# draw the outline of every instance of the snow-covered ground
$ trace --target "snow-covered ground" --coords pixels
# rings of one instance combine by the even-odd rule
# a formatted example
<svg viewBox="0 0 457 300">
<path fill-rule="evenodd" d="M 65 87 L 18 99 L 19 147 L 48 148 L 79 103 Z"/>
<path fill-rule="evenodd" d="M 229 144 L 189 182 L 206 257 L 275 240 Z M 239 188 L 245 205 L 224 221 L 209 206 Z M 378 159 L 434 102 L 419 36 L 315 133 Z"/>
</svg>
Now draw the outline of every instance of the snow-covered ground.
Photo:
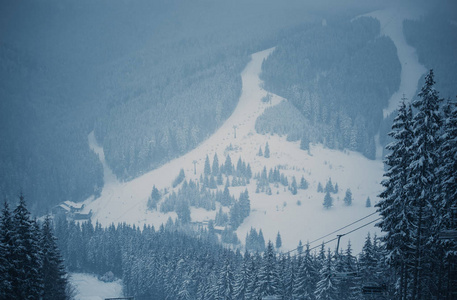
<svg viewBox="0 0 457 300">
<path fill-rule="evenodd" d="M 407 44 L 403 32 L 403 19 L 417 19 L 423 12 L 417 7 L 400 2 L 383 10 L 380 10 L 364 15 L 373 17 L 379 20 L 381 25 L 381 34 L 390 37 L 394 43 L 397 49 L 397 54 L 401 64 L 402 69 L 401 74 L 401 81 L 399 89 L 390 99 L 388 107 L 383 110 L 384 118 L 397 109 L 402 98 L 404 97 L 409 100 L 413 99 L 417 90 L 418 85 L 418 81 L 422 75 L 426 72 L 426 68 L 419 63 L 415 48 Z"/>
<path fill-rule="evenodd" d="M 250 196 L 252 212 L 236 232 L 243 243 L 247 231 L 252 227 L 262 229 L 266 240 L 274 240 L 278 231 L 282 234 L 283 251 L 295 248 L 299 241 L 313 240 L 375 211 L 373 207 L 365 208 L 365 199 L 369 196 L 374 204 L 381 189 L 380 182 L 383 172 L 382 161 L 372 161 L 355 152 L 344 152 L 327 149 L 321 145 L 312 145 L 309 152 L 300 150 L 298 143 L 288 142 L 285 137 L 257 134 L 255 130 L 255 121 L 269 105 L 275 105 L 284 99 L 274 94 L 271 103 L 264 103 L 260 100 L 268 93 L 261 88 L 260 74 L 262 61 L 275 49 L 269 49 L 252 55 L 252 59 L 241 74 L 243 86 L 241 97 L 235 110 L 226 122 L 208 139 L 192 151 L 181 157 L 175 159 L 159 168 L 128 182 L 117 182 L 104 162 L 106 184 L 99 198 L 95 200 L 90 199 L 86 201 L 86 211 L 92 209 L 94 218 L 104 225 L 112 223 L 125 222 L 137 225 L 152 224 L 156 227 L 165 222 L 169 216 L 176 217 L 175 213 L 165 214 L 147 211 L 147 200 L 154 184 L 158 189 L 171 188 L 172 181 L 178 174 L 180 169 L 184 168 L 187 179 L 198 179 L 203 171 L 206 154 L 211 158 L 217 153 L 221 164 L 224 160 L 228 153 L 235 165 L 239 157 L 250 163 L 254 174 L 260 172 L 265 165 L 269 169 L 280 165 L 283 173 L 289 177 L 289 183 L 293 175 L 299 180 L 303 174 L 310 184 L 309 190 L 300 190 L 295 196 L 282 187 L 275 187 L 271 196 L 261 193 L 256 195 L 254 179 L 247 188 Z M 339 184 L 339 194 L 333 195 L 336 204 L 329 210 L 325 210 L 322 205 L 324 193 L 317 193 L 318 182 L 324 185 L 331 176 L 333 183 Z M 342 239 L 343 246 L 350 238 L 356 251 L 360 250 L 367 232 L 379 231 L 370 225 L 355 233 Z M 193 208 L 191 216 L 193 220 L 201 220 L 215 217 L 215 213 Z M 352 190 L 354 200 L 352 207 L 344 207 L 342 201 L 347 187 Z M 272 157 L 266 158 L 257 156 L 259 146 L 264 147 L 268 141 Z M 103 149 L 98 147 L 92 133 L 89 137 L 90 146 L 98 154 L 103 163 Z M 231 187 L 230 192 L 237 197 L 246 187 Z M 345 232 L 377 217 L 373 216 L 339 233 Z M 194 168 L 193 161 L 197 162 L 197 175 L 193 174 Z M 236 139 L 233 133 L 236 126 Z M 231 144 L 231 150 L 227 150 Z"/>
<path fill-rule="evenodd" d="M 374 212 L 375 208 L 365 208 L 366 197 L 370 197 L 373 205 L 378 201 L 377 196 L 382 189 L 380 183 L 383 173 L 383 166 L 380 159 L 372 161 L 355 152 L 330 150 L 320 145 L 311 145 L 310 151 L 300 150 L 298 143 L 288 142 L 284 136 L 256 134 L 255 121 L 267 107 L 286 100 L 274 94 L 271 103 L 264 103 L 260 100 L 268 93 L 261 88 L 260 75 L 262 61 L 275 49 L 274 48 L 252 54 L 252 59 L 241 74 L 243 87 L 239 103 L 231 116 L 214 134 L 192 151 L 146 174 L 128 182 L 119 182 L 115 177 L 104 160 L 103 149 L 97 144 L 93 134 L 89 135 L 89 145 L 99 156 L 104 168 L 105 185 L 99 198 L 86 200 L 86 210 L 94 213 L 93 217 L 103 225 L 112 223 L 125 222 L 136 225 L 151 224 L 158 227 L 170 217 L 175 218 L 175 213 L 164 214 L 147 210 L 147 200 L 154 184 L 158 189 L 171 189 L 171 183 L 178 174 L 181 168 L 185 169 L 186 179 L 198 179 L 202 173 L 206 154 L 212 159 L 216 152 L 220 163 L 224 162 L 228 153 L 235 165 L 239 157 L 250 163 L 254 174 L 261 171 L 265 165 L 267 169 L 282 166 L 281 172 L 289 177 L 289 182 L 294 175 L 298 182 L 303 175 L 310 184 L 309 190 L 299 190 L 297 195 L 293 195 L 282 186 L 274 187 L 270 196 L 263 193 L 255 194 L 255 180 L 247 187 L 251 201 L 251 214 L 236 231 L 242 243 L 251 227 L 262 229 L 266 240 L 274 240 L 278 231 L 282 234 L 283 252 L 295 248 L 300 240 L 304 242 L 313 240 Z M 403 19 L 417 17 L 421 12 L 399 6 L 394 9 L 380 10 L 367 14 L 381 20 L 381 33 L 391 37 L 396 46 L 402 68 L 400 89 L 391 97 L 388 107 L 384 111 L 384 115 L 388 115 L 396 109 L 403 94 L 409 99 L 413 98 L 419 79 L 426 70 L 418 61 L 415 49 L 406 44 L 403 34 L 402 25 Z M 329 210 L 324 209 L 322 203 L 325 194 L 317 192 L 318 183 L 324 185 L 331 176 L 333 183 L 338 183 L 339 193 L 333 196 L 335 200 L 334 207 Z M 378 228 L 372 224 L 342 238 L 342 247 L 350 239 L 356 252 L 360 251 L 367 232 L 380 233 Z M 192 208 L 191 213 L 192 220 L 202 220 L 215 218 L 215 211 L 208 212 L 202 209 Z M 352 207 L 343 206 L 343 199 L 347 188 L 351 189 L 354 198 Z M 337 233 L 342 234 L 377 218 L 376 214 Z M 257 156 L 260 145 L 263 150 L 267 141 L 272 155 L 268 159 Z M 231 187 L 230 192 L 237 197 L 246 187 Z M 197 173 L 193 173 L 195 160 Z M 325 239 L 335 238 L 336 234 Z"/>
<path fill-rule="evenodd" d="M 70 273 L 70 280 L 71 284 L 75 287 L 75 300 L 103 300 L 109 298 L 122 297 L 122 281 L 118 280 L 113 282 L 103 282 L 99 280 L 94 276 L 89 274 L 79 273 Z"/>
</svg>

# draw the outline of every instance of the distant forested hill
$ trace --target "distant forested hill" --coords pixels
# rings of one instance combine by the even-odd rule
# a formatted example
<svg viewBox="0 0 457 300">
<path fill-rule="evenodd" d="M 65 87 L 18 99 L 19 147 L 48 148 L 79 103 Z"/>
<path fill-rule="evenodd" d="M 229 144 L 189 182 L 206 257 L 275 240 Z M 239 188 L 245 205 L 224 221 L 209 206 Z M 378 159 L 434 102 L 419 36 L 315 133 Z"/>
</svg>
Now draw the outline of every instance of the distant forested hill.
<svg viewBox="0 0 457 300">
<path fill-rule="evenodd" d="M 395 44 L 388 38 L 380 35 L 380 24 L 375 18 L 362 17 L 351 21 L 339 18 L 325 20 L 321 26 L 305 29 L 287 38 L 277 46 L 276 51 L 264 62 L 262 77 L 265 81 L 266 89 L 287 98 L 306 119 L 294 118 L 303 127 L 299 129 L 294 125 L 294 131 L 286 134 L 292 134 L 292 139 L 301 138 L 316 142 L 322 142 L 329 147 L 337 149 L 346 148 L 360 152 L 370 158 L 375 158 L 375 149 L 374 136 L 378 131 L 382 118 L 382 109 L 386 106 L 390 96 L 399 88 L 401 67 L 396 52 Z M 259 122 L 256 127 L 260 130 L 265 126 Z M 283 106 L 279 106 L 279 114 L 284 113 Z M 260 120 L 266 125 L 268 120 Z"/>
<path fill-rule="evenodd" d="M 404 33 L 407 41 L 411 46 L 415 47 L 419 58 L 419 62 L 429 69 L 433 69 L 437 79 L 436 89 L 440 91 L 440 96 L 447 98 L 455 98 L 455 89 L 457 85 L 457 27 L 456 23 L 451 23 L 448 18 L 435 14 L 431 14 L 418 20 L 405 20 L 403 24 Z M 418 86 L 422 86 L 423 82 L 422 79 Z"/>
<path fill-rule="evenodd" d="M 282 1 L 268 0 L 229 1 L 185 0 L 126 1 L 116 0 L 41 1 L 26 0 L 22 1 L 1 1 L 0 9 L 0 197 L 14 200 L 21 190 L 30 201 L 31 211 L 38 213 L 46 212 L 53 205 L 66 200 L 80 201 L 93 194 L 98 195 L 103 185 L 103 171 L 97 157 L 88 147 L 87 135 L 94 129 L 99 143 L 104 146 L 107 161 L 121 180 L 127 180 L 145 172 L 193 148 L 215 130 L 233 111 L 241 90 L 240 72 L 248 61 L 251 53 L 271 47 L 297 25 L 320 20 L 325 13 L 325 5 L 304 5 L 302 1 L 290 0 L 285 6 Z M 370 8 L 357 6 L 356 11 L 368 11 Z"/>
</svg>

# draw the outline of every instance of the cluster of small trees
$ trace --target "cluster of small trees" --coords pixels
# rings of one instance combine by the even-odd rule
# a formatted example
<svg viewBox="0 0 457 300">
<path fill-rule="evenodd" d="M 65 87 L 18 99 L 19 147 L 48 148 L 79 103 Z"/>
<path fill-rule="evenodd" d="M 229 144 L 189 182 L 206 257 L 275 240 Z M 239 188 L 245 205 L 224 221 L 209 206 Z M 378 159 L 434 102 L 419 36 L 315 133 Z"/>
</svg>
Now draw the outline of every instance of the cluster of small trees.
<svg viewBox="0 0 457 300">
<path fill-rule="evenodd" d="M 387 147 L 391 151 L 386 160 L 388 168 L 386 175 L 387 179 L 383 181 L 384 191 L 379 195 L 382 199 L 377 205 L 382 220 L 379 225 L 386 234 L 383 238 L 387 252 L 386 256 L 397 280 L 396 291 L 398 299 L 428 299 L 449 297 L 451 288 L 448 284 L 450 266 L 455 263 L 456 245 L 454 240 L 442 240 L 438 238 L 442 230 L 454 229 L 451 216 L 451 207 L 457 205 L 457 181 L 455 176 L 457 168 L 457 103 L 449 101 L 443 105 L 434 86 L 434 74 L 431 69 L 425 78 L 425 83 L 416 100 L 411 104 L 401 103 L 390 134 L 395 141 Z"/>
<path fill-rule="evenodd" d="M 53 226 L 49 216 L 40 224 L 31 218 L 23 196 L 21 195 L 17 206 L 11 214 L 7 201 L 5 202 L 0 221 L 0 299 L 67 299 L 70 290 L 67 286 L 67 275 L 53 232 Z"/>
</svg>

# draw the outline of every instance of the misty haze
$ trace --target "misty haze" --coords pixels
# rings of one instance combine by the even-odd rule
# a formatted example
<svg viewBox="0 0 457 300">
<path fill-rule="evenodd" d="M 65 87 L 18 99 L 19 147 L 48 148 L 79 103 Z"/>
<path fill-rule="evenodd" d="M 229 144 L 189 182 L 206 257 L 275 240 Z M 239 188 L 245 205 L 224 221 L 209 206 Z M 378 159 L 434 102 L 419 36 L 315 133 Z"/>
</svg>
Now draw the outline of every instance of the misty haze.
<svg viewBox="0 0 457 300">
<path fill-rule="evenodd" d="M 232 300 L 321 300 L 399 299 L 404 300 L 457 299 L 457 4 L 453 1 L 168 0 L 0 0 L 0 299 L 64 299 L 87 300 L 121 299 Z"/>
</svg>

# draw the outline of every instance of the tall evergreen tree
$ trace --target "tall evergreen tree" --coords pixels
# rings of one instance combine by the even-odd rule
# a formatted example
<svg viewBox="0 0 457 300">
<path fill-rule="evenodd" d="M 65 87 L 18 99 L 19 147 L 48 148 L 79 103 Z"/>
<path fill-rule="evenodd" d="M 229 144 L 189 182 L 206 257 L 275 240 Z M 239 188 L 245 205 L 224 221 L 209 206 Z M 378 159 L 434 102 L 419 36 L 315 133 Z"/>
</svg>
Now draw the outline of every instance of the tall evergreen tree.
<svg viewBox="0 0 457 300">
<path fill-rule="evenodd" d="M 204 167 L 204 173 L 205 177 L 210 176 L 211 174 L 211 168 L 209 159 L 208 155 L 206 155 Z"/>
<path fill-rule="evenodd" d="M 411 106 L 402 101 L 398 109 L 398 113 L 393 122 L 392 130 L 388 135 L 395 140 L 385 148 L 391 152 L 386 157 L 385 163 L 388 167 L 388 171 L 385 174 L 386 180 L 382 181 L 384 191 L 379 195 L 381 199 L 376 206 L 382 218 L 381 222 L 377 224 L 385 233 L 383 240 L 386 248 L 389 265 L 393 268 L 399 279 L 397 286 L 397 295 L 402 299 L 406 299 L 407 295 L 408 279 L 408 275 L 412 272 L 408 269 L 412 264 L 410 260 L 410 247 L 412 240 L 413 215 L 412 204 L 408 195 L 408 191 L 404 188 L 408 182 L 409 174 L 409 167 L 411 160 L 411 153 L 409 150 L 413 142 L 412 121 L 412 111 Z"/>
<path fill-rule="evenodd" d="M 43 277 L 43 299 L 58 300 L 65 300 L 67 296 L 66 294 L 67 280 L 65 268 L 58 247 L 57 249 L 56 239 L 53 233 L 51 221 L 48 215 L 42 226 L 41 244 L 42 254 L 42 266 L 40 271 Z"/>
<path fill-rule="evenodd" d="M 262 155 L 266 158 L 269 158 L 270 156 L 270 151 L 268 142 L 267 141 L 265 147 L 264 151 L 264 155 Z"/>
<path fill-rule="evenodd" d="M 317 300 L 337 300 L 337 283 L 335 279 L 335 269 L 334 262 L 329 248 L 328 253 L 326 258 L 319 273 L 319 280 L 316 286 L 315 295 Z"/>
<path fill-rule="evenodd" d="M 218 157 L 216 152 L 213 158 L 212 171 L 213 176 L 218 176 L 218 175 L 220 171 L 219 166 L 219 162 Z"/>
<path fill-rule="evenodd" d="M 27 210 L 24 196 L 21 194 L 19 198 L 19 204 L 13 212 L 13 216 L 12 221 L 14 230 L 12 235 L 13 245 L 13 255 L 12 259 L 15 270 L 13 276 L 12 288 L 15 299 L 39 299 L 42 292 L 42 279 L 40 271 L 41 267 L 41 256 L 39 244 L 39 236 L 33 220 L 31 220 L 29 211 Z"/>
<path fill-rule="evenodd" d="M 281 237 L 279 231 L 278 232 L 276 239 L 275 245 L 277 249 L 281 248 L 282 246 L 282 242 Z"/>
<path fill-rule="evenodd" d="M 327 191 L 325 195 L 323 204 L 324 208 L 329 209 L 333 206 L 333 198 L 331 196 L 329 191 Z"/>
<path fill-rule="evenodd" d="M 347 206 L 351 206 L 352 204 L 352 193 L 350 189 L 347 189 L 346 192 L 344 200 L 344 204 Z"/>
<path fill-rule="evenodd" d="M 218 289 L 217 293 L 218 297 L 217 299 L 225 300 L 229 300 L 233 299 L 235 281 L 231 265 L 231 263 L 228 257 L 227 256 L 222 265 L 222 267 L 219 273 L 218 284 L 217 282 Z"/>
<path fill-rule="evenodd" d="M 410 149 L 412 155 L 409 167 L 410 177 L 406 186 L 413 204 L 415 218 L 412 249 L 414 249 L 414 265 L 412 299 L 428 299 L 432 296 L 433 274 L 429 273 L 432 262 L 432 258 L 437 256 L 433 253 L 436 240 L 439 222 L 436 217 L 439 210 L 439 204 L 436 195 L 439 196 L 437 170 L 440 159 L 437 149 L 439 148 L 441 119 L 439 108 L 440 100 L 434 86 L 434 74 L 432 70 L 425 76 L 425 83 L 413 104 L 417 111 L 413 119 L 413 133 L 414 139 Z"/>
<path fill-rule="evenodd" d="M 258 277 L 257 294 L 262 297 L 267 296 L 273 296 L 279 294 L 278 288 L 279 280 L 280 282 L 279 274 L 277 274 L 276 261 L 276 257 L 273 246 L 273 242 L 269 241 L 263 257 L 262 265 L 260 268 Z"/>
</svg>

